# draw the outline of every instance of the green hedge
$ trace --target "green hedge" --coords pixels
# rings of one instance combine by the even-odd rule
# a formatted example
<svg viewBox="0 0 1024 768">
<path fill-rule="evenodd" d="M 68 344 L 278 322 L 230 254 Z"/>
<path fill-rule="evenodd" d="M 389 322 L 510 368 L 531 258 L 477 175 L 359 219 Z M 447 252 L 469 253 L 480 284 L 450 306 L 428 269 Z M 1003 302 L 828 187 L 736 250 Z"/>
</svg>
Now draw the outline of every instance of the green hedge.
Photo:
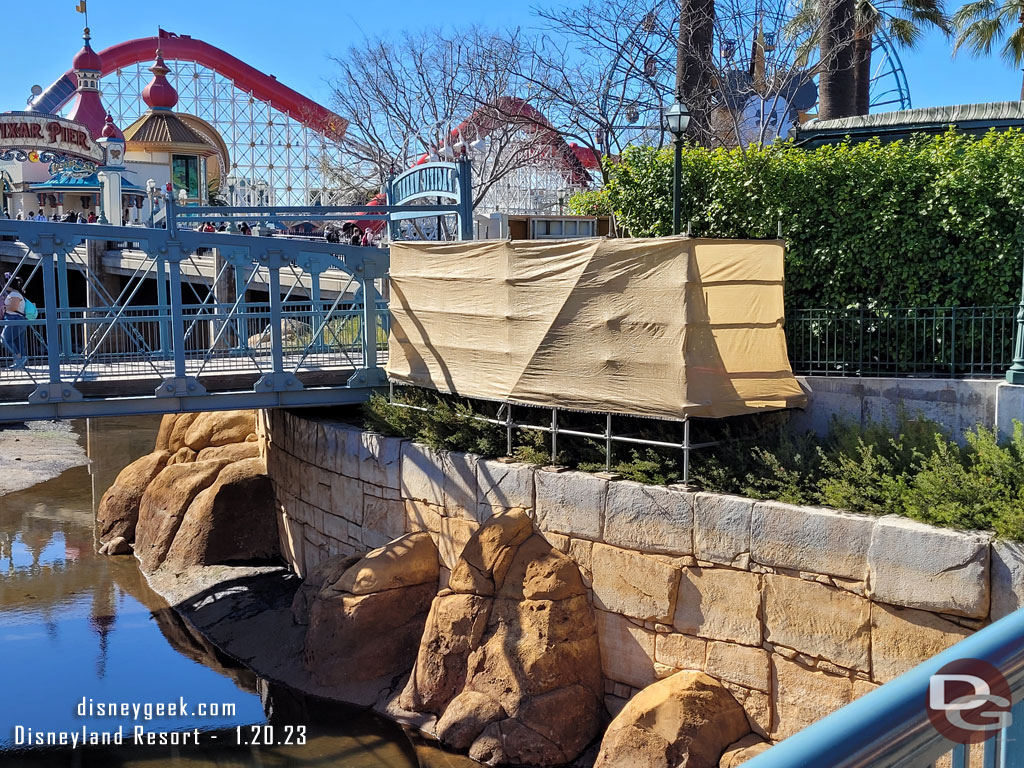
<svg viewBox="0 0 1024 768">
<path fill-rule="evenodd" d="M 791 308 L 870 306 L 922 306 L 1015 304 L 1020 298 L 1024 201 L 1024 136 L 1018 129 L 974 138 L 949 133 L 882 145 L 876 142 L 802 150 L 789 143 L 735 150 L 688 148 L 683 153 L 683 220 L 693 220 L 693 235 L 758 238 L 775 238 L 779 220 L 789 247 L 787 262 L 787 306 Z M 619 228 L 636 237 L 668 235 L 671 229 L 672 150 L 633 147 L 611 168 L 607 188 L 573 197 L 570 209 L 581 214 L 615 212 Z"/>
</svg>

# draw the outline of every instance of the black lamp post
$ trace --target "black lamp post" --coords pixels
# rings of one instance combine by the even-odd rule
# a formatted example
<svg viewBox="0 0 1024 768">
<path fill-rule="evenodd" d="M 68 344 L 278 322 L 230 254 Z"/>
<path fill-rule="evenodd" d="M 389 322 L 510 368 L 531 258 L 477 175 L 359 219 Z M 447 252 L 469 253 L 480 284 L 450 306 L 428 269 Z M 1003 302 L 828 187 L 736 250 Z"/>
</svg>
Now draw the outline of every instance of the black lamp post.
<svg viewBox="0 0 1024 768">
<path fill-rule="evenodd" d="M 677 93 L 675 102 L 666 109 L 664 113 L 665 128 L 673 135 L 674 151 L 673 198 L 673 234 L 679 234 L 681 230 L 681 210 L 680 206 L 681 188 L 682 145 L 684 136 L 690 123 L 690 114 L 688 108 Z"/>
<path fill-rule="evenodd" d="M 1014 357 L 1011 367 L 1007 370 L 1005 378 L 1009 384 L 1020 385 L 1024 384 L 1024 278 L 1022 278 L 1022 283 L 1021 296 L 1017 318 L 1017 322 Z"/>
</svg>

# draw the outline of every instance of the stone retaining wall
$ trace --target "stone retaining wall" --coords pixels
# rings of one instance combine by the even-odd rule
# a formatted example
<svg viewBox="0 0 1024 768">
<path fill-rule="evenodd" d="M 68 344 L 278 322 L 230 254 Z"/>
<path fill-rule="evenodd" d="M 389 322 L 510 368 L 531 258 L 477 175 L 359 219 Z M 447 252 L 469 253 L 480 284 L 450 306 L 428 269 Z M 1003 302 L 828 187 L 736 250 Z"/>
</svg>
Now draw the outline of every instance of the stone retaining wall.
<svg viewBox="0 0 1024 768">
<path fill-rule="evenodd" d="M 551 543 L 578 563 L 597 610 L 607 706 L 614 715 L 636 691 L 681 669 L 701 670 L 724 682 L 743 705 L 756 732 L 777 741 L 901 673 L 1024 603 L 1024 546 L 992 540 L 990 534 L 939 529 L 896 517 L 880 518 L 609 479 L 581 472 L 561 472 L 458 453 L 441 453 L 408 441 L 372 434 L 338 422 L 276 410 L 265 415 L 264 434 L 268 469 L 277 494 L 281 550 L 301 576 L 327 557 L 375 548 L 408 531 L 430 531 L 448 568 L 474 530 L 496 510 L 526 508 Z"/>
</svg>

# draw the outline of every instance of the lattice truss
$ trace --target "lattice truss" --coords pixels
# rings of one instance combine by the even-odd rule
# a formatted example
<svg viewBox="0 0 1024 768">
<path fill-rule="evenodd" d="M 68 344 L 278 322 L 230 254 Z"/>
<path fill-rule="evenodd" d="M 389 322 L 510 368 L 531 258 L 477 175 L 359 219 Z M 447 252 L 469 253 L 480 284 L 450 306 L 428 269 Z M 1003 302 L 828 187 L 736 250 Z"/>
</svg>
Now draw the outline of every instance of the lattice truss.
<svg viewBox="0 0 1024 768">
<path fill-rule="evenodd" d="M 227 182 L 221 179 L 221 194 L 230 205 L 309 205 L 323 197 L 324 167 L 338 162 L 333 143 L 321 134 L 236 86 L 232 80 L 194 61 L 167 59 L 172 72 L 167 76 L 179 93 L 178 111 L 204 119 L 217 129 L 230 151 L 231 174 L 236 180 L 235 200 L 230 200 Z M 147 110 L 141 93 L 152 78 L 148 63 L 140 63 L 103 77 L 100 86 L 105 105 L 121 128 L 127 127 Z"/>
</svg>

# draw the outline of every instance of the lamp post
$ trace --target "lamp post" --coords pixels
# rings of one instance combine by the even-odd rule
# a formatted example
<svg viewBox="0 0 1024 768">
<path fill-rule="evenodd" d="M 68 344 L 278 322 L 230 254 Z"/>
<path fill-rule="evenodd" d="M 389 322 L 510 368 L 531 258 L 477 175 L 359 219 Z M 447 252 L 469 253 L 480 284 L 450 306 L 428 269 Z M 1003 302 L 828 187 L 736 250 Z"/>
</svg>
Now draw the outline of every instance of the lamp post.
<svg viewBox="0 0 1024 768">
<path fill-rule="evenodd" d="M 680 206 L 681 188 L 682 153 L 682 143 L 690 121 L 690 112 L 678 93 L 674 102 L 664 111 L 665 128 L 673 135 L 674 151 L 673 196 L 673 234 L 679 234 L 681 230 L 681 210 Z"/>
<path fill-rule="evenodd" d="M 1013 363 L 1006 373 L 1006 380 L 1009 384 L 1020 385 L 1024 385 L 1024 275 L 1022 275 L 1022 289 L 1021 296 L 1017 318 L 1017 324 Z"/>
</svg>

